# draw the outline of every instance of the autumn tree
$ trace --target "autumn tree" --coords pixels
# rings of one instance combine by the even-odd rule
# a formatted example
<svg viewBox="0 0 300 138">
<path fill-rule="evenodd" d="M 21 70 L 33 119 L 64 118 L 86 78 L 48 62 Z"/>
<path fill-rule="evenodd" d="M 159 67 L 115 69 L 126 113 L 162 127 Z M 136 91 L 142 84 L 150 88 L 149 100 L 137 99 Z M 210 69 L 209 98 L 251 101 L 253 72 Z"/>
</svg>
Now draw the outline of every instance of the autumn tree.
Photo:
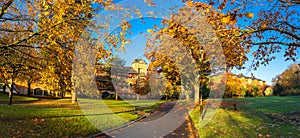
<svg viewBox="0 0 300 138">
<path fill-rule="evenodd" d="M 252 54 L 255 59 L 252 65 L 257 68 L 260 64 L 268 64 L 268 62 L 275 58 L 272 54 L 280 51 L 284 48 L 286 60 L 295 60 L 297 56 L 296 53 L 299 47 L 299 27 L 297 23 L 299 22 L 299 1 L 295 0 L 289 0 L 283 1 L 279 0 L 263 2 L 269 8 L 260 8 L 258 13 L 254 13 L 251 8 L 256 7 L 261 7 L 254 1 L 248 1 L 238 2 L 226 0 L 224 1 L 195 2 L 187 1 L 185 8 L 181 8 L 178 14 L 172 14 L 169 19 L 163 20 L 163 24 L 167 27 L 154 31 L 157 41 L 162 40 L 166 37 L 174 39 L 187 50 L 195 62 L 197 69 L 196 77 L 200 80 L 206 78 L 208 74 L 213 72 L 219 69 L 210 69 L 209 61 L 217 62 L 211 58 L 214 53 L 220 53 L 220 48 L 225 56 L 226 70 L 234 67 L 243 68 L 244 62 L 248 59 L 245 54 L 249 53 L 251 48 L 256 50 Z M 119 8 L 114 5 L 112 1 L 81 1 L 77 0 L 57 1 L 40 0 L 34 1 L 27 1 L 5 0 L 0 2 L 1 4 L 0 19 L 1 25 L 0 52 L 4 53 L 10 50 L 20 54 L 20 58 L 25 57 L 27 53 L 20 49 L 27 48 L 40 50 L 44 69 L 42 79 L 44 80 L 49 79 L 44 84 L 51 84 L 53 89 L 60 91 L 62 96 L 67 92 L 72 91 L 72 83 L 71 78 L 72 62 L 77 41 L 88 24 L 90 24 L 97 10 L 115 10 Z M 111 51 L 118 48 L 124 48 L 126 30 L 132 26 L 124 20 L 121 21 L 121 30 L 118 36 L 106 34 L 102 32 L 97 35 L 104 37 L 105 42 L 99 44 L 101 48 L 96 56 L 97 60 L 104 58 L 102 54 L 106 55 L 105 48 L 107 47 Z M 199 24 L 209 23 L 210 29 L 204 27 L 194 30 L 185 25 L 194 18 L 193 14 L 197 14 L 202 16 L 204 20 L 199 20 Z M 160 57 L 149 52 L 148 58 L 156 58 L 156 60 L 163 60 L 167 58 Z M 201 36 L 199 41 L 194 35 L 199 33 L 206 34 Z M 149 46 L 149 51 L 155 51 L 155 46 Z M 95 24 L 97 29 L 104 28 L 99 24 Z M 221 44 L 218 49 L 215 48 L 217 41 Z M 2 68 L 2 72 L 8 72 L 8 68 Z M 12 56 L 3 54 L 3 57 L 12 58 Z M 195 99 L 199 99 L 198 94 L 195 94 Z M 208 36 L 215 33 L 216 37 Z M 35 57 L 33 53 L 29 53 L 30 56 Z M 190 11 L 186 10 L 186 6 L 190 8 Z M 136 14 L 142 14 L 136 10 Z M 160 67 L 164 64 L 156 64 Z M 191 9 L 198 12 L 191 12 Z M 243 20 L 249 21 L 246 24 Z M 168 49 L 164 49 L 166 54 Z M 208 50 L 215 51 L 211 53 Z M 174 78 L 175 81 L 180 79 Z M 181 59 L 185 57 L 180 56 Z"/>
<path fill-rule="evenodd" d="M 140 73 L 138 74 L 133 78 L 131 80 L 132 84 L 131 82 L 131 88 L 136 94 L 136 100 L 139 100 L 139 95 L 146 95 L 150 93 L 151 89 L 150 90 L 149 80 L 149 76 L 145 75 L 147 74 Z"/>
<path fill-rule="evenodd" d="M 276 76 L 275 80 L 274 93 L 278 95 L 294 95 L 299 94 L 300 84 L 300 65 L 298 64 L 293 64 L 291 65 L 290 65 L 288 69 L 287 69 L 282 73 L 277 76 Z"/>
<path fill-rule="evenodd" d="M 20 80 L 25 79 L 22 77 L 27 77 L 32 70 L 37 70 L 39 69 L 39 65 L 36 61 L 34 57 L 31 55 L 32 53 L 31 49 L 18 47 L 17 50 L 7 49 L 2 51 L 5 56 L 1 56 L 0 59 L 0 66 L 1 78 L 4 80 L 5 84 L 11 83 L 9 95 L 9 105 L 11 105 L 12 104 L 13 90 L 16 80 Z"/>
<path fill-rule="evenodd" d="M 180 82 L 179 71 L 175 64 L 174 65 L 174 61 L 170 60 L 170 58 L 164 55 L 158 55 L 157 53 L 156 57 L 157 59 L 152 61 L 149 66 L 149 70 L 155 70 L 160 74 L 161 74 L 162 79 L 164 79 L 165 90 L 164 92 L 160 92 L 161 95 L 165 95 L 167 97 L 165 98 L 171 97 L 177 95 L 181 92 L 180 88 Z M 187 95 L 188 98 L 189 96 L 189 94 L 185 94 Z M 151 75 L 150 73 L 149 75 Z"/>
<path fill-rule="evenodd" d="M 271 61 L 275 59 L 275 55 L 273 54 L 283 51 L 285 52 L 284 56 L 286 59 L 284 60 L 290 60 L 294 61 L 298 58 L 297 51 L 299 49 L 300 39 L 299 35 L 300 31 L 299 23 L 299 10 L 300 2 L 297 0 L 282 0 L 266 1 L 262 0 L 258 1 L 252 1 L 254 0 L 238 2 L 234 0 L 216 1 L 212 0 L 205 3 L 208 7 L 216 7 L 224 17 L 222 21 L 230 23 L 235 25 L 239 29 L 230 33 L 226 36 L 233 36 L 238 38 L 242 38 L 242 42 L 247 48 L 252 50 L 252 55 L 254 58 L 251 65 L 252 69 L 257 69 L 261 65 L 267 65 Z"/>
<path fill-rule="evenodd" d="M 36 83 L 36 84 L 40 83 L 41 79 L 41 75 L 42 67 L 39 65 L 37 65 L 32 67 L 30 66 L 25 66 L 25 70 L 19 75 L 18 74 L 17 81 L 20 82 L 25 82 L 27 87 L 27 94 L 28 96 L 31 95 L 32 91 L 31 92 L 32 86 L 31 88 L 32 84 Z"/>
<path fill-rule="evenodd" d="M 112 82 L 115 92 L 115 100 L 118 100 L 119 95 L 118 91 L 121 91 L 128 85 L 126 80 L 129 72 L 128 68 L 125 67 L 126 61 L 120 57 L 116 55 L 109 58 L 109 60 L 108 65 L 111 70 L 109 71 L 111 72 L 110 76 L 112 80 Z"/>
<path fill-rule="evenodd" d="M 261 64 L 265 65 L 274 58 L 271 54 L 281 51 L 281 47 L 287 46 L 285 50 L 287 59 L 295 60 L 297 55 L 295 53 L 298 48 L 299 40 L 298 36 L 299 34 L 299 28 L 297 25 L 299 14 L 297 7 L 299 6 L 299 2 L 295 1 L 282 1 L 266 2 L 262 5 L 266 4 L 271 7 L 266 8 L 259 8 L 261 7 L 262 6 L 253 1 L 247 1 L 239 3 L 232 1 L 211 1 L 206 3 L 204 2 L 196 2 L 186 1 L 187 6 L 192 7 L 202 15 L 204 16 L 206 22 L 210 24 L 217 36 L 215 39 L 219 40 L 222 46 L 226 61 L 227 69 L 230 69 L 234 67 L 240 68 L 244 68 L 243 64 L 248 60 L 247 55 L 250 51 L 250 49 L 256 49 L 252 54 L 255 59 L 252 65 L 253 67 L 257 67 Z M 194 32 L 191 31 L 182 26 L 184 19 L 191 19 L 186 13 L 180 18 L 180 11 L 179 14 L 172 15 L 170 19 L 166 21 L 167 27 L 156 32 L 156 34 L 161 34 L 166 33 L 170 36 L 181 42 L 191 50 L 191 54 L 199 66 L 199 55 L 200 57 L 199 51 L 203 50 L 202 45 L 196 46 L 197 42 L 190 37 Z M 255 11 L 250 11 L 254 6 L 261 9 L 257 15 L 254 14 Z M 193 47 L 189 46 L 188 41 Z M 244 19 L 246 22 L 242 23 Z M 159 39 L 162 37 L 155 37 Z"/>
<path fill-rule="evenodd" d="M 253 49 L 256 49 L 256 51 L 252 53 L 256 61 L 252 64 L 257 66 L 259 64 L 267 65 L 269 61 L 275 59 L 275 56 L 272 54 L 282 51 L 286 52 L 284 53 L 285 60 L 289 60 L 296 61 L 298 56 L 296 53 L 300 46 L 300 36 L 299 38 L 300 31 L 300 27 L 298 22 L 300 21 L 299 10 L 300 5 L 299 1 L 295 0 L 287 0 L 285 1 L 277 0 L 275 1 L 266 3 L 266 8 L 261 8 L 257 14 L 257 18 L 251 22 L 251 23 L 246 31 L 245 29 L 242 33 L 249 37 L 246 40 Z M 257 4 L 248 5 L 250 6 L 254 6 L 258 7 L 263 7 Z"/>
<path fill-rule="evenodd" d="M 65 92 L 70 92 L 72 89 L 71 75 L 72 63 L 72 58 L 74 54 L 75 45 L 83 30 L 90 21 L 96 11 L 101 9 L 105 6 L 111 5 L 111 1 L 80 1 L 76 0 L 58 1 L 39 0 L 35 1 L 26 1 L 6 0 L 1 2 L 0 20 L 1 24 L 0 32 L 2 36 L 0 40 L 1 43 L 0 48 L 1 53 L 7 49 L 18 51 L 17 49 L 23 47 L 40 50 L 44 69 L 42 75 L 42 79 L 48 82 L 43 81 L 52 89 L 60 91 L 61 95 L 63 96 Z M 91 6 L 92 2 L 97 2 L 98 5 Z M 16 35 L 19 37 L 7 37 Z"/>
<path fill-rule="evenodd" d="M 240 79 L 236 76 L 232 74 L 227 72 L 226 74 L 227 76 L 226 86 L 225 90 L 224 97 L 230 98 L 240 95 L 245 95 L 243 94 L 242 93 L 242 88 L 243 88 L 241 79 Z"/>
<path fill-rule="evenodd" d="M 206 83 L 208 75 L 217 71 L 228 69 L 235 67 L 241 68 L 244 63 L 247 59 L 246 55 L 249 50 L 249 48 L 243 43 L 244 37 L 236 37 L 230 34 L 238 34 L 240 29 L 234 26 L 237 19 L 230 14 L 224 14 L 220 12 L 216 9 L 209 5 L 201 2 L 187 2 L 187 7 L 180 9 L 178 14 L 171 15 L 171 18 L 162 22 L 168 27 L 159 30 L 152 34 L 156 34 L 155 38 L 161 42 L 161 46 L 164 47 L 166 43 L 171 42 L 164 39 L 164 35 L 170 37 L 175 40 L 179 43 L 188 50 L 189 55 L 191 55 L 194 61 L 197 68 L 197 77 L 202 84 L 200 84 L 201 88 Z M 192 18 L 198 15 L 202 15 L 201 19 L 196 19 L 198 24 L 202 25 L 195 26 L 199 28 L 188 28 L 188 26 L 184 26 L 184 24 L 192 24 Z M 155 57 L 158 60 L 163 60 L 162 58 L 156 57 L 155 52 L 149 52 L 150 54 L 154 53 L 151 57 Z M 211 63 L 222 65 L 227 65 L 227 67 L 223 66 L 218 66 L 214 68 Z M 149 47 L 155 50 L 155 44 L 151 45 L 154 42 L 150 42 Z M 199 98 L 199 94 L 196 93 L 194 97 L 197 102 Z M 223 54 L 225 58 L 220 58 L 218 59 L 214 57 L 217 57 Z M 224 64 L 222 64 L 220 59 L 225 59 Z M 197 12 L 192 12 L 192 9 L 196 10 Z"/>
<path fill-rule="evenodd" d="M 39 53 L 33 43 L 34 40 L 23 40 L 28 35 L 32 34 L 33 26 L 34 26 L 33 19 L 23 15 L 27 12 L 23 10 L 16 10 L 17 4 L 12 4 L 13 1 L 5 1 L 3 7 L 0 18 L 1 20 L 0 33 L 2 37 L 0 39 L 1 43 L 0 48 L 1 58 L 0 64 L 2 77 L 5 83 L 9 82 L 12 84 L 10 88 L 11 90 L 9 94 L 10 99 L 9 103 L 11 106 L 12 102 L 13 88 L 16 80 L 22 80 L 21 76 L 29 76 L 28 72 L 31 70 L 35 70 L 41 67 L 38 61 L 40 58 Z M 7 12 L 12 14 L 8 16 Z M 5 14 L 4 12 L 5 9 Z"/>
<path fill-rule="evenodd" d="M 39 18 L 38 27 L 41 31 L 42 40 L 40 44 L 43 46 L 44 57 L 47 57 L 46 64 L 53 67 L 54 71 L 54 76 L 58 79 L 53 79 L 53 85 L 59 89 L 62 98 L 66 92 L 72 92 L 73 100 L 75 100 L 74 96 L 77 94 L 73 92 L 72 73 L 72 62 L 75 55 L 76 57 L 75 49 L 85 50 L 89 49 L 93 50 L 88 57 L 92 60 L 87 60 L 85 64 L 93 67 L 97 61 L 107 59 L 113 49 L 118 49 L 117 44 L 123 43 L 122 31 L 126 30 L 126 23 L 122 22 L 121 26 L 122 30 L 119 34 L 120 38 L 113 35 L 107 35 L 101 31 L 103 24 L 93 21 L 92 20 L 98 10 L 102 10 L 106 6 L 112 6 L 111 1 L 94 1 L 98 4 L 96 4 L 91 1 L 83 1 L 71 0 L 69 1 L 55 1 L 51 3 L 44 1 L 40 3 L 41 7 L 41 11 L 39 14 Z M 84 43 L 83 41 L 87 41 L 89 43 Z M 87 47 L 87 49 L 83 49 L 81 48 Z M 83 66 L 81 67 L 85 68 L 88 66 Z M 81 54 L 87 54 L 86 52 Z M 90 79 L 86 81 L 91 81 Z"/>
<path fill-rule="evenodd" d="M 90 2 L 84 1 L 75 1 L 72 0 L 68 1 L 55 1 L 50 3 L 46 1 L 41 1 L 40 5 L 41 5 L 39 16 L 40 20 L 39 19 L 38 26 L 39 30 L 48 30 L 41 32 L 42 39 L 45 40 L 39 45 L 43 46 L 45 51 L 43 57 L 49 59 L 45 62 L 47 62 L 48 66 L 53 66 L 55 69 L 55 73 L 58 80 L 58 84 L 61 96 L 64 97 L 64 94 L 67 92 L 71 93 L 72 89 L 72 80 L 71 82 L 72 74 L 72 61 L 75 49 L 75 45 L 84 29 L 89 22 L 91 17 L 92 10 Z M 50 29 L 49 26 L 53 26 Z"/>
<path fill-rule="evenodd" d="M 74 84 L 75 89 L 72 97 L 72 101 L 74 104 L 77 100 L 77 95 L 86 95 L 92 97 L 99 96 L 99 95 L 98 91 L 95 86 L 96 86 L 95 74 L 99 71 L 103 71 L 103 68 L 97 67 L 95 67 L 95 66 L 97 62 L 95 57 L 98 50 L 96 44 L 97 44 L 97 40 L 96 39 L 91 37 L 90 32 L 84 32 L 81 37 L 76 44 L 76 48 L 72 63 L 73 63 L 73 68 L 72 73 Z"/>
</svg>

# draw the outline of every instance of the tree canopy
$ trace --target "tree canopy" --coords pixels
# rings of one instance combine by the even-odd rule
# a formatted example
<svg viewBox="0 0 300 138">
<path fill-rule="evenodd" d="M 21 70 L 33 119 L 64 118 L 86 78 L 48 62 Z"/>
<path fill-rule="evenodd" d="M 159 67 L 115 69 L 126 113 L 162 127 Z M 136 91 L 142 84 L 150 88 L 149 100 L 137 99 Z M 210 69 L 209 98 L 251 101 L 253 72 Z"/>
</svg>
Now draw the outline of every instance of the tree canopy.
<svg viewBox="0 0 300 138">
<path fill-rule="evenodd" d="M 300 83 L 300 65 L 297 63 L 290 65 L 285 71 L 275 77 L 273 81 L 274 81 L 274 93 L 278 95 L 299 95 Z"/>
<path fill-rule="evenodd" d="M 166 86 L 178 86 L 184 77 L 179 74 L 189 67 L 183 68 L 179 67 L 173 60 L 183 61 L 187 54 L 179 54 L 184 48 L 191 57 L 196 69 L 195 76 L 186 76 L 186 78 L 197 77 L 199 82 L 209 75 L 219 70 L 223 71 L 235 68 L 245 68 L 244 63 L 248 60 L 250 55 L 254 57 L 251 65 L 255 70 L 261 65 L 266 65 L 275 58 L 274 53 L 284 51 L 286 60 L 296 61 L 299 55 L 300 39 L 299 13 L 300 1 L 296 0 L 253 1 L 249 0 L 240 2 L 233 0 L 216 1 L 212 0 L 202 2 L 186 0 L 177 12 L 162 20 L 164 27 L 160 28 L 156 26 L 150 27 L 149 31 L 152 38 L 148 40 L 147 46 L 146 57 L 152 61 L 151 68 L 160 68 L 168 80 Z M 83 35 L 90 35 L 83 38 L 89 41 L 88 45 L 97 49 L 90 58 L 94 57 L 93 64 L 100 60 L 107 60 L 117 50 L 123 50 L 127 43 L 128 29 L 135 27 L 125 20 L 119 20 L 120 29 L 113 33 L 102 31 L 114 21 L 109 21 L 109 17 L 103 17 L 103 23 L 93 20 L 100 11 L 124 11 L 124 17 L 130 18 L 134 14 L 142 20 L 144 14 L 138 9 L 128 9 L 111 0 L 67 0 L 63 1 L 37 0 L 33 1 L 27 0 L 5 0 L 0 2 L 1 7 L 0 14 L 0 63 L 1 81 L 7 83 L 11 80 L 25 80 L 29 82 L 40 80 L 49 90 L 58 91 L 62 97 L 67 92 L 73 91 L 72 72 L 73 61 L 78 54 L 75 49 L 79 47 Z M 144 2 L 150 7 L 154 7 L 158 4 L 148 0 Z M 156 49 L 163 50 L 165 54 L 155 54 Z M 31 76 L 34 71 L 42 77 L 35 78 Z M 179 47 L 173 47 L 169 44 L 175 44 Z M 160 13 L 152 13 L 154 17 Z M 195 25 L 199 28 L 191 28 Z M 96 34 L 100 38 L 95 38 Z"/>
</svg>

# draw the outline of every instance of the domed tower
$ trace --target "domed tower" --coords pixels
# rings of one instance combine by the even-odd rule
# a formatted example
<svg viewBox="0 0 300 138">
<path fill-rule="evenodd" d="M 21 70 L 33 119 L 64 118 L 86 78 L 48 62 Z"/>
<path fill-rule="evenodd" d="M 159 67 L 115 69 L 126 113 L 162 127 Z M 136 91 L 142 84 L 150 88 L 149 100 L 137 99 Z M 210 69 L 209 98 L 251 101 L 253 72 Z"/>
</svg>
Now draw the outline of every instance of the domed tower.
<svg viewBox="0 0 300 138">
<path fill-rule="evenodd" d="M 146 74 L 147 72 L 147 64 L 145 60 L 141 59 L 135 59 L 132 63 L 132 65 L 131 65 L 134 70 L 138 73 L 141 73 Z"/>
</svg>

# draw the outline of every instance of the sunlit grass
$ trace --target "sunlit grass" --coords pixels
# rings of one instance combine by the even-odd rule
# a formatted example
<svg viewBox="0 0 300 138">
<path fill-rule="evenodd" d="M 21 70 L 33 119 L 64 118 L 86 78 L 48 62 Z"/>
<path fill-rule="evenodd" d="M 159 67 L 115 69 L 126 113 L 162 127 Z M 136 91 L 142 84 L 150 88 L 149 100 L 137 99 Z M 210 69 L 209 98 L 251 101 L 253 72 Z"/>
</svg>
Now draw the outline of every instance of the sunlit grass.
<svg viewBox="0 0 300 138">
<path fill-rule="evenodd" d="M 229 102 L 236 103 L 238 106 L 238 110 L 236 111 L 231 107 L 223 107 L 217 110 L 216 114 L 210 122 L 203 128 L 199 128 L 199 108 L 195 108 L 195 110 L 191 111 L 190 114 L 195 125 L 198 130 L 200 137 L 226 137 L 230 138 L 235 137 L 298 137 L 300 136 L 298 133 L 300 130 L 300 106 L 300 96 L 282 97 L 272 96 L 274 97 L 241 98 L 237 99 L 224 99 L 224 101 Z"/>
<path fill-rule="evenodd" d="M 127 123 L 138 118 L 142 115 L 145 115 L 154 109 L 156 109 L 163 101 L 140 100 L 138 101 L 134 100 L 124 101 L 121 100 L 116 102 L 115 100 L 106 100 L 84 99 L 79 99 L 79 105 L 82 110 L 89 120 L 100 130 L 106 130 L 113 127 L 119 126 L 125 123 Z"/>
<path fill-rule="evenodd" d="M 6 128 L 4 129 L 0 129 L 0 137 L 67 137 L 84 137 L 90 135 L 95 134 L 113 127 L 121 125 L 129 121 L 136 119 L 143 114 L 137 114 L 133 111 L 140 110 L 141 113 L 145 113 L 149 110 L 154 110 L 157 106 L 164 101 L 156 101 L 153 106 L 153 102 L 145 101 L 139 101 L 135 103 L 138 104 L 145 105 L 143 109 L 138 106 L 134 107 L 133 105 L 128 103 L 124 101 L 104 100 L 105 104 L 108 108 L 107 110 L 100 110 L 97 113 L 99 114 L 88 114 L 82 111 L 80 106 L 77 104 L 71 104 L 71 99 L 61 99 L 59 100 L 53 100 L 45 102 L 32 103 L 20 104 L 15 104 L 11 106 L 4 104 L 0 105 L 0 122 L 0 128 Z M 95 122 L 100 124 L 95 124 L 90 122 L 89 117 L 93 117 L 102 121 Z M 110 110 L 112 111 L 112 114 L 103 114 Z M 100 128 L 97 126 L 103 126 Z M 145 106 L 148 104 L 150 106 Z"/>
</svg>

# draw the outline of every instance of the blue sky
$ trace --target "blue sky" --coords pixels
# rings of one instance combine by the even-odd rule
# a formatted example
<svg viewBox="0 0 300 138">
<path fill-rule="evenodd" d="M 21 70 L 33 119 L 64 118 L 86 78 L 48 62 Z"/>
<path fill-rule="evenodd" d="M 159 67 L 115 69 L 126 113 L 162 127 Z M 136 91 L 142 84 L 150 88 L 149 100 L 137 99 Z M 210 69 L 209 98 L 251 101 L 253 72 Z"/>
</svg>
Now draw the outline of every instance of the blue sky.
<svg viewBox="0 0 300 138">
<path fill-rule="evenodd" d="M 129 30 L 133 33 L 127 37 L 131 39 L 132 44 L 126 45 L 126 53 L 117 53 L 120 57 L 126 60 L 126 65 L 130 65 L 133 60 L 138 57 L 142 57 L 143 53 L 146 43 L 146 39 L 145 34 L 147 34 L 147 29 L 152 29 L 154 25 L 161 27 L 160 18 L 156 19 L 150 18 L 145 18 L 141 19 L 136 15 L 134 13 L 132 18 L 128 18 L 126 19 L 133 27 Z M 283 72 L 289 65 L 293 63 L 292 61 L 284 61 L 284 51 L 282 51 L 273 55 L 277 58 L 269 63 L 269 65 L 265 66 L 262 65 L 256 70 L 251 69 L 251 70 L 246 69 L 242 70 L 233 69 L 232 72 L 237 74 L 242 73 L 247 76 L 251 76 L 251 74 L 258 78 L 266 81 L 270 85 L 272 84 L 271 81 L 275 76 Z M 169 10 L 168 12 L 168 8 L 175 6 L 179 6 L 179 7 L 183 5 L 183 3 L 173 3 L 171 4 L 167 2 L 159 6 L 155 7 L 148 7 L 142 3 L 137 3 L 138 1 L 133 0 L 131 1 L 122 1 L 121 5 L 122 4 L 134 5 L 135 6 L 140 7 L 142 14 L 147 16 L 147 11 L 153 11 L 160 12 L 160 17 L 165 17 L 173 11 Z M 246 62 L 245 67 L 250 67 L 252 60 L 251 53 L 248 54 L 249 61 Z M 249 9 L 256 14 L 260 7 Z M 114 17 L 116 21 L 113 23 L 112 28 L 114 28 L 117 23 L 120 19 L 117 19 L 117 17 Z M 110 14 L 114 15 L 114 13 L 104 13 L 105 16 Z M 247 24 L 246 21 L 242 23 Z M 158 4 L 161 1 L 157 1 Z M 298 50 L 298 55 L 300 54 Z M 154 2 L 157 0 L 153 0 Z"/>
<path fill-rule="evenodd" d="M 267 66 L 261 65 L 260 66 L 257 70 L 252 70 L 254 69 L 249 70 L 250 66 L 252 62 L 251 54 L 248 54 L 248 58 L 251 58 L 243 65 L 249 69 L 247 69 L 240 70 L 234 69 L 231 71 L 236 74 L 242 73 L 247 76 L 251 76 L 251 73 L 257 78 L 261 79 L 266 81 L 268 85 L 271 85 L 272 83 L 272 78 L 273 78 L 277 77 L 275 76 L 281 73 L 286 69 L 287 69 L 289 65 L 294 63 L 296 62 L 288 61 L 283 61 L 286 59 L 283 57 L 284 53 L 282 50 L 282 52 L 274 54 L 274 56 L 277 58 L 269 63 Z M 299 60 L 298 61 L 299 63 Z"/>
</svg>

